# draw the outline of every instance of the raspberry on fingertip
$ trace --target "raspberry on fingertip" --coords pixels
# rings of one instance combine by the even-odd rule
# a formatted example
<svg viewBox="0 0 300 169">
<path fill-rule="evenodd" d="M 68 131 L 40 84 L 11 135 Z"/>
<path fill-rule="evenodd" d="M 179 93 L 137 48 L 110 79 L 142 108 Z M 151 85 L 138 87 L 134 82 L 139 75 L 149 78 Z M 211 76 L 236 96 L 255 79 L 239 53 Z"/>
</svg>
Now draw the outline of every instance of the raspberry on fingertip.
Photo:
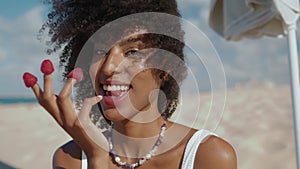
<svg viewBox="0 0 300 169">
<path fill-rule="evenodd" d="M 48 59 L 46 60 L 44 60 L 41 65 L 41 72 L 45 74 L 45 75 L 49 75 L 53 73 L 54 71 L 54 67 L 52 62 Z"/>
<path fill-rule="evenodd" d="M 70 72 L 67 77 L 69 78 L 73 78 L 76 79 L 77 82 L 79 82 L 83 80 L 83 72 L 81 68 L 76 68 Z"/>
<path fill-rule="evenodd" d="M 25 86 L 29 88 L 34 86 L 37 82 L 37 77 L 28 72 L 25 72 L 23 75 L 23 81 L 24 79 Z"/>
</svg>

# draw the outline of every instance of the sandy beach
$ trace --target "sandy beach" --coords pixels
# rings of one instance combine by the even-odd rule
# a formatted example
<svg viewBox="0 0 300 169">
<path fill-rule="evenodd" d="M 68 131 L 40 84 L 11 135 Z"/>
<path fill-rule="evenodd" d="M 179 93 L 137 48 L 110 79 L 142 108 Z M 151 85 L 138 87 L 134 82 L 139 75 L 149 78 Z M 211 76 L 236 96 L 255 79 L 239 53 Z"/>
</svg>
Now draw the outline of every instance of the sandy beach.
<svg viewBox="0 0 300 169">
<path fill-rule="evenodd" d="M 231 143 L 232 143 L 237 152 L 238 158 L 238 168 L 243 169 L 296 169 L 296 157 L 294 137 L 292 107 L 291 103 L 290 90 L 289 86 L 276 86 L 270 83 L 264 84 L 255 84 L 248 86 L 244 86 L 228 91 L 227 100 L 224 115 L 217 132 Z"/>
<path fill-rule="evenodd" d="M 217 129 L 216 133 L 231 143 L 237 152 L 239 169 L 296 169 L 296 163 L 291 103 L 289 86 L 277 86 L 271 83 L 251 83 L 246 85 L 241 85 L 229 90 L 227 94 L 227 99 L 222 120 Z M 0 105 L 0 128 L 1 142 L 0 161 L 16 168 L 29 169 L 44 169 L 51 168 L 52 156 L 58 146 L 71 139 L 55 122 L 50 115 L 37 104 L 15 104 L 13 105 Z M 209 97 L 204 94 L 201 104 L 205 109 L 210 102 Z"/>
<path fill-rule="evenodd" d="M 65 142 L 71 138 L 64 133 L 65 132 L 61 129 L 47 112 L 37 104 L 19 104 L 17 105 L 1 105 L 0 108 L 1 115 L 0 124 L 1 143 L 0 146 L 0 161 L 10 165 L 17 168 L 32 169 L 42 169 L 51 168 L 52 164 L 52 156 L 57 147 Z"/>
</svg>

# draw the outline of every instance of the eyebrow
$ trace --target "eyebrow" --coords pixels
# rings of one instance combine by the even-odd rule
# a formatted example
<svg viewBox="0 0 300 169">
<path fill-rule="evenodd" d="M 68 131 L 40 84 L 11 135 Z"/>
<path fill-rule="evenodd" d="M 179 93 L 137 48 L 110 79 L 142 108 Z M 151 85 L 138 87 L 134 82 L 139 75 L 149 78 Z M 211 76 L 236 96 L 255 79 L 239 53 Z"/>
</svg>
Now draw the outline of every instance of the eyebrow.
<svg viewBox="0 0 300 169">
<path fill-rule="evenodd" d="M 128 43 L 134 43 L 139 41 L 143 42 L 143 38 L 141 37 L 130 37 L 124 40 L 120 40 L 122 41 L 118 44 L 122 45 L 126 45 Z"/>
<path fill-rule="evenodd" d="M 117 44 L 121 46 L 126 46 L 126 45 L 138 42 L 140 42 L 144 43 L 144 37 L 137 35 L 139 36 L 135 36 L 127 38 L 122 40 L 118 43 L 115 43 L 111 45 L 115 45 Z M 108 46 L 107 44 L 101 43 L 102 46 L 105 46 L 105 45 Z M 101 47 L 103 48 L 105 47 Z"/>
</svg>

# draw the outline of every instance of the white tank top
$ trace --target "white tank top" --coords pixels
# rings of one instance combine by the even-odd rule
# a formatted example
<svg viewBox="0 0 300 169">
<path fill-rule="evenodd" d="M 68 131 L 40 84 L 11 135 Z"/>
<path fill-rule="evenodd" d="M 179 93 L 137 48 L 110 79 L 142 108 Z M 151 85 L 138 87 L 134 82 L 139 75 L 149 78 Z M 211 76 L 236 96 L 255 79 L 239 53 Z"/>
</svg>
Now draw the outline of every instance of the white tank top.
<svg viewBox="0 0 300 169">
<path fill-rule="evenodd" d="M 194 161 L 198 147 L 203 140 L 208 136 L 212 135 L 216 136 L 216 134 L 209 131 L 205 130 L 202 129 L 194 133 L 193 135 L 188 142 L 185 149 L 184 156 L 181 167 L 181 169 L 193 169 L 194 167 Z M 85 153 L 82 150 L 82 169 L 88 169 L 87 160 Z"/>
</svg>

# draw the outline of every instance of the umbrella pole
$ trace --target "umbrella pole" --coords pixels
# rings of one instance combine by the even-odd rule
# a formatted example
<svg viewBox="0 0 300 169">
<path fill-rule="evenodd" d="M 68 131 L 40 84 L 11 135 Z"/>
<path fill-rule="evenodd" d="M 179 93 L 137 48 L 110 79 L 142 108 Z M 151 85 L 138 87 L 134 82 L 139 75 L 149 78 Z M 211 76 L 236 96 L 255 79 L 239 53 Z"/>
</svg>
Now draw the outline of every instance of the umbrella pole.
<svg viewBox="0 0 300 169">
<path fill-rule="evenodd" d="M 299 76 L 299 70 L 298 65 L 299 67 L 297 47 L 296 32 L 296 24 L 292 25 L 288 25 L 288 36 L 289 56 L 290 71 L 291 79 L 291 87 L 292 103 L 293 109 L 294 129 L 295 138 L 296 152 L 297 164 L 297 168 L 300 169 L 300 133 L 299 135 L 300 129 L 300 97 Z"/>
</svg>

